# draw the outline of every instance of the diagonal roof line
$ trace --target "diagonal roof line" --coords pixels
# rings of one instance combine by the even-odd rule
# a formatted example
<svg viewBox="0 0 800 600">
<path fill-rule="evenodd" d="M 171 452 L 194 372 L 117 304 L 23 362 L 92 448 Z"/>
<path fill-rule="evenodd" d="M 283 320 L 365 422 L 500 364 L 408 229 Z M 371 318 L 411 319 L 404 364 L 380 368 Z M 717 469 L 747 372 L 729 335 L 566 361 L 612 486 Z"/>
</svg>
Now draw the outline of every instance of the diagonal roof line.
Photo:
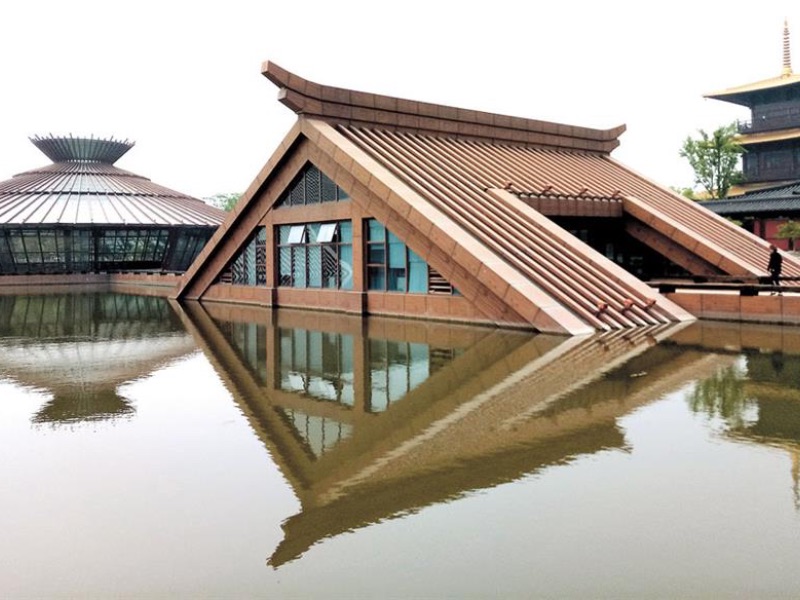
<svg viewBox="0 0 800 600">
<path fill-rule="evenodd" d="M 608 154 L 619 145 L 619 137 L 627 127 L 622 125 L 609 129 L 596 129 L 531 119 L 501 115 L 374 94 L 313 83 L 282 68 L 273 62 L 267 61 L 262 65 L 262 74 L 280 88 L 279 100 L 299 115 L 317 117 L 332 123 L 351 125 L 380 123 L 382 127 L 403 129 L 423 133 L 486 139 Z"/>
</svg>

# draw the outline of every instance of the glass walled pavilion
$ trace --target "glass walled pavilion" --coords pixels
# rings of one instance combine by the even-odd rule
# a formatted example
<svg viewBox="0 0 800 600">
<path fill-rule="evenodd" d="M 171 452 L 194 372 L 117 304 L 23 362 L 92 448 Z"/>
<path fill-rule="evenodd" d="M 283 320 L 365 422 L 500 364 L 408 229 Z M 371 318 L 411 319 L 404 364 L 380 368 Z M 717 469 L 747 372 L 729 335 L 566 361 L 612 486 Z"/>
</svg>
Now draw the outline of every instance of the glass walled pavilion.
<svg viewBox="0 0 800 600">
<path fill-rule="evenodd" d="M 31 137 L 32 142 L 54 163 L 50 165 L 18 174 L 0 184 L 0 275 L 16 274 L 87 273 L 118 271 L 181 272 L 187 268 L 225 217 L 224 212 L 197 199 L 156 184 L 146 178 L 116 167 L 114 163 L 133 147 L 133 142 L 108 139 L 63 137 Z"/>
</svg>

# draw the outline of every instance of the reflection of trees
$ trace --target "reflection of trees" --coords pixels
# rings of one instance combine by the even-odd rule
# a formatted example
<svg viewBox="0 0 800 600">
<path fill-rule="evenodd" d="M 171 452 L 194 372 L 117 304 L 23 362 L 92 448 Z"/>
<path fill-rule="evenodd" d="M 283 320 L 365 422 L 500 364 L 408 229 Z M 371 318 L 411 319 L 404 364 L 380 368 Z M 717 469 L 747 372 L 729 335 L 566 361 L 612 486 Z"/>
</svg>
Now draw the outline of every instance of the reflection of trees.
<svg viewBox="0 0 800 600">
<path fill-rule="evenodd" d="M 689 397 L 689 402 L 691 410 L 696 413 L 703 412 L 714 418 L 719 418 L 723 420 L 732 428 L 740 428 L 746 425 L 745 415 L 749 409 L 753 409 L 757 404 L 748 397 L 745 390 L 744 381 L 737 369 L 731 366 L 720 370 L 711 377 L 696 383 Z"/>
</svg>

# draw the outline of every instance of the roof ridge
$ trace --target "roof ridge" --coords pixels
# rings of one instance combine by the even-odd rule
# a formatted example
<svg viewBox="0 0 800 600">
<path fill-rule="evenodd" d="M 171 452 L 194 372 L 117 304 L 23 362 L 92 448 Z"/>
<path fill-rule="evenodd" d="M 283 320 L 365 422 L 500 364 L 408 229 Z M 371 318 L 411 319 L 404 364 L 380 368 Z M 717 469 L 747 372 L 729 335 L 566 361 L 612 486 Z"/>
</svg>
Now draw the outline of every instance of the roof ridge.
<svg viewBox="0 0 800 600">
<path fill-rule="evenodd" d="M 449 136 L 478 138 L 548 147 L 608 154 L 619 145 L 619 137 L 626 129 L 625 124 L 609 129 L 597 129 L 479 111 L 393 97 L 318 84 L 294 74 L 272 62 L 266 61 L 262 66 L 262 74 L 280 88 L 279 101 L 301 116 L 338 124 L 408 130 L 423 133 L 435 133 Z"/>
</svg>

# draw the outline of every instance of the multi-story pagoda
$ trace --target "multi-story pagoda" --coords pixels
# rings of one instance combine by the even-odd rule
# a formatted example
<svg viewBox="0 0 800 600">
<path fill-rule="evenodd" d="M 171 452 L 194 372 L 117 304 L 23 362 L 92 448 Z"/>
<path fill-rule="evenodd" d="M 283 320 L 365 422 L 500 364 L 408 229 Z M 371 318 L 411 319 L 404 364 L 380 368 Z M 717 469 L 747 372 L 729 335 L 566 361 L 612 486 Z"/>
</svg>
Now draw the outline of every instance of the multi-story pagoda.
<svg viewBox="0 0 800 600">
<path fill-rule="evenodd" d="M 99 273 L 132 271 L 155 272 L 182 272 L 188 267 L 223 220 L 226 213 L 200 200 L 156 184 L 149 179 L 121 169 L 113 164 L 135 144 L 113 139 L 82 138 L 49 136 L 30 139 L 54 164 L 24 172 L 0 183 L 0 275 Z"/>
<path fill-rule="evenodd" d="M 800 75 L 792 73 L 788 25 L 785 21 L 783 37 L 783 66 L 779 76 L 709 94 L 704 97 L 716 99 L 747 107 L 752 112 L 750 121 L 739 123 L 739 135 L 737 141 L 746 151 L 743 157 L 744 191 L 780 185 L 800 179 Z"/>
<path fill-rule="evenodd" d="M 718 214 L 739 221 L 745 229 L 783 249 L 794 249 L 791 241 L 781 237 L 781 229 L 787 221 L 800 220 L 800 75 L 793 73 L 791 66 L 788 25 L 784 22 L 783 47 L 783 67 L 780 76 L 705 96 L 749 107 L 751 111 L 751 121 L 739 124 L 738 142 L 744 147 L 743 164 L 744 182 L 727 199 L 705 203 L 706 207 Z"/>
</svg>

